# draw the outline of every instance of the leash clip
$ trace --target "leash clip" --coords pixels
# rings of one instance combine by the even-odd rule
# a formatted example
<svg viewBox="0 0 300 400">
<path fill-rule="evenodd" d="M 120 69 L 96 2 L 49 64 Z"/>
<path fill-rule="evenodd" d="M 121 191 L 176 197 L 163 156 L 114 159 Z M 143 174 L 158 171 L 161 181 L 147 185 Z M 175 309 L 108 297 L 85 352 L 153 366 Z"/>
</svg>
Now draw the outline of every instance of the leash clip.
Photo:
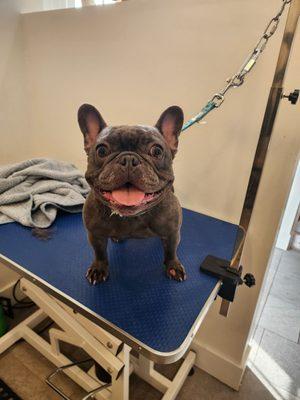
<svg viewBox="0 0 300 400">
<path fill-rule="evenodd" d="M 211 100 L 212 103 L 213 101 L 215 108 L 216 108 L 220 107 L 222 103 L 223 103 L 225 99 L 224 95 L 220 94 L 221 93 L 216 93 Z"/>
</svg>

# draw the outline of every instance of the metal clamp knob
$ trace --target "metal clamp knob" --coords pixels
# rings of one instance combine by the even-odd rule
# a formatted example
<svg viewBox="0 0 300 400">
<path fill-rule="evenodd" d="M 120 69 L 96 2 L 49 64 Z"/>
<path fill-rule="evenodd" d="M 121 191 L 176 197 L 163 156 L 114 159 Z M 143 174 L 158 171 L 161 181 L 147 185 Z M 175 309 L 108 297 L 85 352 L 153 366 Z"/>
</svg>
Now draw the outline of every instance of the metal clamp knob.
<svg viewBox="0 0 300 400">
<path fill-rule="evenodd" d="M 294 105 L 296 104 L 299 98 L 299 93 L 300 93 L 299 89 L 296 89 L 288 95 L 284 95 L 283 93 L 282 98 L 287 98 L 290 103 Z"/>
</svg>

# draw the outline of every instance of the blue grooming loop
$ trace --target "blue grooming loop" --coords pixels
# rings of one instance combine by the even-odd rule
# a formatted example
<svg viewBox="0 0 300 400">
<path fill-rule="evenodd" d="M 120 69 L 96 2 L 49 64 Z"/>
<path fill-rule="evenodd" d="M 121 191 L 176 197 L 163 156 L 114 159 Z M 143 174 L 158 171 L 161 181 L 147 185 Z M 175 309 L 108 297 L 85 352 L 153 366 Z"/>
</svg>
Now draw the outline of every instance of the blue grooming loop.
<svg viewBox="0 0 300 400">
<path fill-rule="evenodd" d="M 106 283 L 91 287 L 84 277 L 86 270 L 93 258 L 92 250 L 87 241 L 81 214 L 61 214 L 53 225 L 53 237 L 47 241 L 42 241 L 32 236 L 31 230 L 15 223 L 0 226 L 0 260 L 71 307 L 80 311 L 91 320 L 133 348 L 142 349 L 147 356 L 157 362 L 170 362 L 178 358 L 191 342 L 195 327 L 203 309 L 217 292 L 219 283 L 217 279 L 199 272 L 199 266 L 207 255 L 213 254 L 219 258 L 232 259 L 239 226 L 184 209 L 180 244 L 178 254 L 187 272 L 187 279 L 183 284 L 167 279 L 162 263 L 163 255 L 160 239 L 129 239 L 121 243 L 109 243 L 110 277 Z"/>
</svg>

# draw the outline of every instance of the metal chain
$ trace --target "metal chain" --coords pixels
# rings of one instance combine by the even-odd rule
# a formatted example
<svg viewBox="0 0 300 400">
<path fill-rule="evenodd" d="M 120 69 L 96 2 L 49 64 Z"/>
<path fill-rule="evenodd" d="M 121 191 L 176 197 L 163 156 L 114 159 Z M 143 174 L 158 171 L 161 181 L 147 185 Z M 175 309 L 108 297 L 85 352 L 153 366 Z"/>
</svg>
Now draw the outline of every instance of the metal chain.
<svg viewBox="0 0 300 400">
<path fill-rule="evenodd" d="M 244 83 L 246 75 L 250 72 L 265 49 L 269 39 L 273 36 L 277 29 L 282 15 L 286 7 L 293 0 L 283 0 L 282 5 L 280 9 L 276 15 L 271 19 L 253 50 L 251 54 L 245 60 L 238 72 L 226 81 L 227 82 L 226 86 L 222 90 L 215 94 L 202 110 L 194 117 L 184 124 L 182 131 L 184 131 L 195 123 L 201 120 L 212 110 L 221 106 L 225 99 L 225 95 L 230 89 L 240 87 Z"/>
</svg>

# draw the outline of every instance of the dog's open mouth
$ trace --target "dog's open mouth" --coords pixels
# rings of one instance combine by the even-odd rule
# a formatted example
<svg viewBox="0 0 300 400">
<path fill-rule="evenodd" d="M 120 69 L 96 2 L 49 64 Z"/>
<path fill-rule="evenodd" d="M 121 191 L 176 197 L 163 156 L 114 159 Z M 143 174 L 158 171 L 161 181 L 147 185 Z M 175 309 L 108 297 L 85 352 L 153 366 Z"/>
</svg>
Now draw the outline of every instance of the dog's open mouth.
<svg viewBox="0 0 300 400">
<path fill-rule="evenodd" d="M 126 184 L 114 190 L 110 191 L 100 190 L 101 194 L 105 200 L 109 203 L 112 208 L 118 210 L 120 215 L 132 215 L 144 210 L 146 208 L 160 196 L 163 191 L 163 189 L 155 192 L 149 193 L 144 192 L 136 187 L 130 183 L 126 183 Z"/>
</svg>

